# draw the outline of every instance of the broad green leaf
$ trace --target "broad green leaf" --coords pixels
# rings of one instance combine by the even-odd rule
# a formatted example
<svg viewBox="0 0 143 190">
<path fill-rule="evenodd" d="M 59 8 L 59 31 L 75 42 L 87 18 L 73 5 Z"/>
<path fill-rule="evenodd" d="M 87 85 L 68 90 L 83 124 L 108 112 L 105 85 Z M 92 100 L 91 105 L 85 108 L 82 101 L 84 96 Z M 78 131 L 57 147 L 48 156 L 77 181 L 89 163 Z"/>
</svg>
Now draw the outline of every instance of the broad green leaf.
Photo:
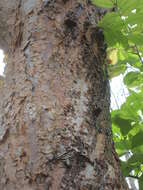
<svg viewBox="0 0 143 190">
<path fill-rule="evenodd" d="M 134 148 L 143 144 L 143 131 L 141 131 L 135 135 L 132 139 L 132 148 Z"/>
<path fill-rule="evenodd" d="M 119 15 L 117 14 L 119 13 L 113 12 L 111 13 L 107 13 L 99 23 L 99 26 L 105 29 L 106 27 L 111 29 L 110 33 L 115 30 L 115 31 L 118 30 L 116 31 L 120 30 L 119 31 L 124 27 L 124 25 Z"/>
<path fill-rule="evenodd" d="M 123 136 L 127 135 L 130 130 L 132 129 L 132 125 L 131 124 L 133 120 L 128 118 L 128 119 L 124 117 L 120 114 L 117 114 L 117 112 L 113 113 L 115 112 L 112 112 L 112 121 L 115 126 L 119 127 L 121 132 L 123 135 Z"/>
<path fill-rule="evenodd" d="M 129 72 L 124 78 L 124 82 L 129 88 L 138 86 L 139 85 L 143 84 L 143 75 L 138 72 Z"/>
<path fill-rule="evenodd" d="M 112 47 L 116 45 L 118 43 L 124 45 L 122 46 L 128 48 L 128 41 L 127 36 L 125 36 L 122 32 L 123 27 L 124 29 L 124 24 L 121 19 L 119 15 L 118 14 L 114 12 L 115 13 L 107 13 L 101 21 L 100 23 L 99 21 L 99 27 L 103 28 L 103 30 L 107 44 L 109 45 L 107 46 L 112 46 Z"/>
<path fill-rule="evenodd" d="M 116 139 L 120 140 L 118 139 L 123 139 L 123 137 L 120 131 L 120 128 L 113 124 L 112 125 L 113 137 L 116 142 Z M 118 136 L 118 137 L 115 136 L 119 135 Z"/>
<path fill-rule="evenodd" d="M 131 150 L 133 154 L 138 153 L 142 153 L 143 155 L 143 143 L 142 145 L 132 148 L 131 149 Z"/>
<path fill-rule="evenodd" d="M 139 131 L 143 130 L 143 125 L 138 122 L 140 121 L 136 121 L 136 122 L 133 126 L 133 127 L 130 131 L 128 137 L 129 135 L 129 139 L 131 135 L 131 139 L 133 135 L 134 137 Z M 130 139 L 130 141 L 131 141 L 131 140 Z"/>
<path fill-rule="evenodd" d="M 143 190 L 143 174 L 142 174 L 139 179 L 139 190 Z"/>
<path fill-rule="evenodd" d="M 140 72 L 143 72 L 143 66 L 141 62 L 138 61 L 140 60 L 134 61 L 132 59 L 132 62 L 130 62 L 130 65 L 135 68 L 140 70 Z"/>
<path fill-rule="evenodd" d="M 137 64 L 138 62 L 141 67 L 141 62 L 140 64 L 139 59 L 138 55 L 134 54 L 134 51 L 136 50 L 132 49 L 127 50 L 129 51 L 129 53 L 127 52 L 124 53 L 124 58 L 125 56 L 124 63 L 128 63 L 129 64 L 136 67 L 135 64 L 136 66 L 136 62 Z M 133 53 L 130 53 L 131 52 Z"/>
<path fill-rule="evenodd" d="M 141 154 L 137 153 L 139 154 L 134 154 L 130 157 L 132 158 L 129 158 L 127 162 L 130 164 L 139 163 L 139 165 L 143 163 L 143 154 Z"/>
<path fill-rule="evenodd" d="M 92 3 L 96 5 L 97 6 L 105 8 L 111 8 L 115 5 L 114 4 L 112 0 L 92 0 Z"/>
<path fill-rule="evenodd" d="M 128 153 L 131 147 L 130 141 L 128 140 L 121 140 L 119 141 L 114 143 L 115 145 L 116 152 L 117 152 L 119 156 L 121 156 L 127 153 L 127 151 Z"/>
<path fill-rule="evenodd" d="M 130 15 L 129 13 L 127 20 L 126 18 L 125 23 L 132 25 L 137 24 L 142 24 L 143 13 L 137 13 L 139 14 L 135 13 L 137 14 L 132 13 Z"/>
<path fill-rule="evenodd" d="M 111 47 L 117 44 L 117 43 L 122 44 L 126 49 L 128 46 L 128 40 L 126 36 L 124 36 L 120 30 L 113 29 L 113 30 L 108 26 L 104 28 L 104 33 L 106 41 L 109 47 Z"/>
<path fill-rule="evenodd" d="M 143 93 L 142 91 L 139 93 L 133 92 L 130 94 L 131 95 L 127 97 L 126 102 L 122 105 L 120 111 L 120 115 L 121 113 L 124 117 L 132 119 L 131 118 L 135 121 L 133 122 L 138 122 L 139 120 L 138 110 L 142 110 L 143 106 Z"/>
<path fill-rule="evenodd" d="M 141 45 L 143 45 L 143 34 L 139 33 L 133 34 L 132 33 L 128 35 L 129 42 L 130 40 L 132 43 L 140 46 Z"/>
<path fill-rule="evenodd" d="M 129 14 L 130 12 L 131 14 L 131 11 L 138 8 L 138 7 L 142 7 L 142 0 L 118 0 L 117 3 L 118 1 L 118 6 L 119 10 L 122 14 L 123 15 L 125 16 Z"/>
<path fill-rule="evenodd" d="M 123 161 L 125 162 L 121 161 L 121 168 L 123 176 L 127 177 L 132 170 L 132 167 L 128 166 L 127 163 L 128 162 Z"/>
<path fill-rule="evenodd" d="M 126 65 L 124 64 L 119 63 L 115 65 L 110 65 L 108 68 L 109 79 L 110 78 L 112 78 L 124 73 L 126 69 Z"/>
<path fill-rule="evenodd" d="M 131 171 L 137 168 L 139 165 L 138 163 L 133 163 L 131 164 L 126 161 L 127 162 L 123 161 L 125 162 L 121 161 L 121 165 L 122 173 L 125 177 L 129 176 Z"/>
<path fill-rule="evenodd" d="M 129 176 L 131 171 L 134 170 L 138 170 L 140 167 L 143 161 L 142 157 L 143 159 L 143 154 L 135 154 L 130 157 L 132 158 L 130 158 L 126 161 L 122 162 L 124 161 L 121 162 L 121 166 L 123 174 L 123 175 L 127 177 L 128 176 Z"/>
<path fill-rule="evenodd" d="M 120 114 L 123 118 L 131 120 L 133 122 L 135 122 L 138 118 L 137 111 L 132 109 L 132 104 L 131 104 L 127 101 L 123 104 L 122 105 L 120 109 Z"/>
</svg>

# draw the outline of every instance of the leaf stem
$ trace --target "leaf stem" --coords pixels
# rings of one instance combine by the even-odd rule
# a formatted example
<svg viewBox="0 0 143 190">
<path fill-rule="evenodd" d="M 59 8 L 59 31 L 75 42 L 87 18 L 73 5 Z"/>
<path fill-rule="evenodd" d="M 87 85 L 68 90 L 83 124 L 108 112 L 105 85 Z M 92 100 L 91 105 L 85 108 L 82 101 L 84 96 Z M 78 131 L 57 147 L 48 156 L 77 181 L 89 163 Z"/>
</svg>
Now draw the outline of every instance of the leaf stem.
<svg viewBox="0 0 143 190">
<path fill-rule="evenodd" d="M 138 48 L 136 44 L 135 43 L 136 52 L 140 60 L 140 61 L 142 64 L 143 66 L 143 60 L 141 56 Z"/>
<path fill-rule="evenodd" d="M 119 11 L 118 7 L 117 0 L 116 1 L 116 8 L 121 20 L 122 20 L 123 25 L 124 23 L 125 29 L 127 27 L 129 32 L 131 33 L 131 31 L 129 27 L 127 26 L 126 25 L 122 18 L 121 17 L 121 13 Z M 138 56 L 141 63 L 143 66 L 143 60 L 141 56 L 138 48 L 136 44 L 134 44 L 134 46 L 136 50 L 136 55 Z"/>
</svg>

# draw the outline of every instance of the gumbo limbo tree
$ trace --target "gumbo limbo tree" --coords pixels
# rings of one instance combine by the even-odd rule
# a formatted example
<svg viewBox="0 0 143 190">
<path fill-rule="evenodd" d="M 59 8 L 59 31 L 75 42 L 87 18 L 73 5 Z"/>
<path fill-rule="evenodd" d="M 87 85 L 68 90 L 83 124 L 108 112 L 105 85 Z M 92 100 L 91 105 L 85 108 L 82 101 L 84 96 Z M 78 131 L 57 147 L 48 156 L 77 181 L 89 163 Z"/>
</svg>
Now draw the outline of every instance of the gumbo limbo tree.
<svg viewBox="0 0 143 190">
<path fill-rule="evenodd" d="M 82 0 L 42 0 L 0 0 L 0 44 L 2 48 L 8 56 L 4 84 L 1 90 L 0 147 L 0 190 L 7 190 L 95 190 L 128 189 L 120 171 L 120 163 L 116 155 L 113 145 L 109 110 L 110 98 L 109 88 L 106 67 L 106 47 L 102 31 L 97 27 L 97 23 L 106 12 L 94 6 L 89 2 Z"/>
</svg>

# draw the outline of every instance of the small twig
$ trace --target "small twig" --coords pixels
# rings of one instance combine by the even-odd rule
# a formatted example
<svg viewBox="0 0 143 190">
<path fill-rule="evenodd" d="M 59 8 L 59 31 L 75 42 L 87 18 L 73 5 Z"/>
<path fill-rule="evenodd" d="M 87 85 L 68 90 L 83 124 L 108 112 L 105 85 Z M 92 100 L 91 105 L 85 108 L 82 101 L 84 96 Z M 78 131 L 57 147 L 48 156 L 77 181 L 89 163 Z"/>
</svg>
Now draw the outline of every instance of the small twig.
<svg viewBox="0 0 143 190">
<path fill-rule="evenodd" d="M 141 63 L 143 66 L 143 61 L 138 48 L 136 44 L 134 44 L 134 45 L 136 49 L 136 55 L 138 56 Z M 127 26 L 126 25 L 124 21 L 123 21 L 121 17 L 121 13 L 119 12 L 117 3 L 116 4 L 117 11 L 121 19 L 124 26 L 127 27 L 128 31 L 131 33 L 132 32 L 130 28 Z M 117 0 L 115 1 L 117 2 Z M 135 53 L 134 52 L 134 54 L 135 54 Z"/>
<path fill-rule="evenodd" d="M 143 66 L 143 60 L 141 56 L 138 48 L 136 44 L 135 43 L 135 47 L 137 52 L 136 52 L 140 60 L 140 61 L 142 64 Z"/>
</svg>

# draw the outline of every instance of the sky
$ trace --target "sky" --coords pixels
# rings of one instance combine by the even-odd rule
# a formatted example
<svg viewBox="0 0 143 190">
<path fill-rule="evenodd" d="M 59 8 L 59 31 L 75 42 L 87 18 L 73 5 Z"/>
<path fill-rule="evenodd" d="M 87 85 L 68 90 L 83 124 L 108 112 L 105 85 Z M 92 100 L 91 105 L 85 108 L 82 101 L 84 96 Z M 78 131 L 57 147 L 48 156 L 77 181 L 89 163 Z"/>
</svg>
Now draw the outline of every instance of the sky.
<svg viewBox="0 0 143 190">
<path fill-rule="evenodd" d="M 129 94 L 129 93 L 126 87 L 123 82 L 123 76 L 121 73 L 119 76 L 113 78 L 113 80 L 112 78 L 110 82 L 111 96 L 111 108 L 112 110 L 119 109 L 121 105 L 125 102 L 127 97 Z"/>
</svg>

